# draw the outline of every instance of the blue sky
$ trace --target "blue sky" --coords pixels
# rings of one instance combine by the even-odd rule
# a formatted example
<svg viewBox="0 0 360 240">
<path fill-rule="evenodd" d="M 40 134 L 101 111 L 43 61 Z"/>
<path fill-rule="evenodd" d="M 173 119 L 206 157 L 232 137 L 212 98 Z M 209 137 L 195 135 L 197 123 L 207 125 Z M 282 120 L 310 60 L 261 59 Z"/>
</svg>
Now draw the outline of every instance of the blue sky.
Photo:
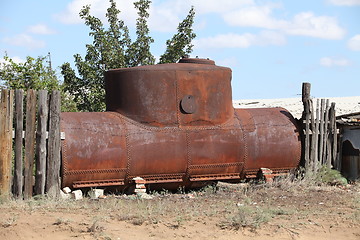
<svg viewBox="0 0 360 240">
<path fill-rule="evenodd" d="M 197 36 L 192 57 L 209 58 L 215 60 L 216 64 L 232 68 L 233 99 L 278 98 L 299 97 L 302 82 L 310 82 L 312 86 L 312 96 L 317 97 L 360 96 L 360 0 L 305 0 L 301 1 L 285 0 L 220 0 L 152 0 L 149 23 L 151 34 L 155 41 L 152 47 L 152 52 L 157 58 L 165 51 L 165 41 L 175 33 L 177 25 L 186 15 L 191 6 L 195 7 L 196 14 L 194 28 Z M 91 3 L 91 12 L 96 16 L 105 20 L 105 13 L 109 3 L 105 0 L 65 0 L 59 1 L 37 0 L 3 0 L 0 4 L 0 53 L 1 59 L 5 52 L 16 61 L 22 61 L 28 56 L 44 56 L 51 51 L 52 65 L 57 68 L 60 78 L 59 67 L 64 62 L 73 63 L 73 55 L 77 53 L 85 55 L 85 44 L 90 43 L 89 30 L 78 16 L 81 7 Z M 117 5 L 121 11 L 120 16 L 134 33 L 136 14 L 132 0 L 118 0 Z"/>
</svg>

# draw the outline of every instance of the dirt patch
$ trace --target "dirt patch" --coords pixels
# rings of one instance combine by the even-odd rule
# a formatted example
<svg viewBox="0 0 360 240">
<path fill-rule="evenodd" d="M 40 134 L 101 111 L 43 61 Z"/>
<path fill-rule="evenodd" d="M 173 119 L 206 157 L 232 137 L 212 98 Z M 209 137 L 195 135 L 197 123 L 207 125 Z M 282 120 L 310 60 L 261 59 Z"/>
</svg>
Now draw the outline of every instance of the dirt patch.
<svg viewBox="0 0 360 240">
<path fill-rule="evenodd" d="M 198 192 L 170 194 L 166 192 L 151 194 L 155 198 L 148 200 L 139 199 L 134 196 L 122 196 L 108 195 L 106 199 L 93 200 L 85 199 L 78 201 L 71 200 L 51 201 L 44 199 L 3 202 L 0 206 L 0 239 L 113 239 L 269 239 L 360 239 L 360 187 L 358 183 L 346 187 L 328 186 L 322 187 L 299 184 L 292 184 L 276 183 L 271 185 L 261 184 L 233 184 L 219 183 L 217 187 L 208 187 Z"/>
</svg>

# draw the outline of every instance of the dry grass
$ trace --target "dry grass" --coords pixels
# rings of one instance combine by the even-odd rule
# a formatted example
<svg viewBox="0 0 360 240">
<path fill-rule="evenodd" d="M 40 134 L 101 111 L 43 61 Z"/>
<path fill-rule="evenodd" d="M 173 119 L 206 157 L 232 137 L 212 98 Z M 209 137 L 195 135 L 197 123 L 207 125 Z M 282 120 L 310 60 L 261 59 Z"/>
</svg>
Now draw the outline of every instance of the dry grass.
<svg viewBox="0 0 360 240">
<path fill-rule="evenodd" d="M 228 230 L 251 229 L 257 229 L 267 224 L 275 225 L 285 229 L 291 229 L 316 223 L 319 218 L 329 221 L 345 221 L 360 225 L 360 184 L 333 186 L 323 185 L 313 181 L 305 180 L 297 180 L 289 176 L 277 179 L 272 184 L 256 183 L 246 183 L 234 184 L 220 183 L 216 186 L 209 186 L 199 191 L 186 192 L 182 191 L 176 194 L 165 192 L 152 193 L 153 199 L 149 200 L 140 199 L 132 196 L 123 196 L 109 195 L 106 199 L 94 200 L 86 198 L 80 201 L 70 200 L 50 200 L 45 197 L 35 198 L 25 201 L 8 201 L 0 203 L 0 211 L 8 210 L 22 212 L 48 212 L 76 213 L 100 216 L 79 224 L 86 225 L 85 231 L 99 238 L 106 239 L 107 223 L 115 221 L 128 223 L 134 226 L 149 225 L 153 226 L 162 225 L 172 229 L 184 228 L 189 223 L 197 222 L 204 223 L 213 223 L 215 228 Z M 74 225 L 75 221 L 68 217 L 55 219 L 57 220 L 52 224 L 60 226 Z M 18 216 L 0 220 L 0 227 L 5 228 L 16 224 Z"/>
</svg>

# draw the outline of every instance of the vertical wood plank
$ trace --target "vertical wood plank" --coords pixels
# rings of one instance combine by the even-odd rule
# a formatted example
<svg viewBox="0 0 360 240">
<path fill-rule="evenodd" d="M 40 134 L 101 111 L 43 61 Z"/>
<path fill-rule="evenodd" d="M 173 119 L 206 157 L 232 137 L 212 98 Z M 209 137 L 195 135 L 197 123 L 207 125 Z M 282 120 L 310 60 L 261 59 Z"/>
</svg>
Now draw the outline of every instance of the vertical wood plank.
<svg viewBox="0 0 360 240">
<path fill-rule="evenodd" d="M 310 108 L 309 104 L 310 98 L 310 94 L 311 84 L 309 83 L 303 83 L 302 88 L 302 99 L 304 108 L 303 112 L 303 116 L 302 119 L 305 120 L 305 141 L 304 152 L 305 168 L 308 172 L 309 168 L 310 154 Z"/>
<path fill-rule="evenodd" d="M 40 90 L 38 93 L 38 105 L 37 120 L 38 126 L 37 124 L 36 141 L 36 160 L 35 183 L 35 194 L 45 194 L 46 165 L 46 156 L 47 152 L 46 146 L 48 114 L 48 104 L 47 97 L 48 95 L 47 90 Z"/>
<path fill-rule="evenodd" d="M 302 102 L 305 103 L 306 103 L 306 101 L 310 99 L 311 84 L 306 82 L 302 84 Z"/>
<path fill-rule="evenodd" d="M 0 196 L 3 198 L 9 198 L 11 193 L 11 170 L 12 164 L 11 166 L 12 154 L 12 119 L 13 101 L 12 92 L 6 89 L 1 90 L 0 111 Z"/>
<path fill-rule="evenodd" d="M 60 176 L 60 91 L 53 91 L 50 98 L 49 125 L 48 153 L 47 172 L 46 187 L 46 191 L 49 197 L 57 198 L 59 196 L 60 186 L 59 178 Z"/>
<path fill-rule="evenodd" d="M 311 171 L 314 171 L 314 167 L 316 159 L 315 157 L 317 153 L 316 150 L 317 143 L 316 126 L 315 122 L 314 109 L 313 102 L 311 99 L 310 103 L 311 119 L 310 118 L 312 134 L 311 138 L 311 142 L 310 159 L 310 165 Z"/>
<path fill-rule="evenodd" d="M 330 135 L 328 139 L 327 137 L 326 145 L 327 143 L 326 153 L 327 157 L 326 166 L 331 169 L 332 167 L 331 161 L 332 159 L 332 155 L 331 157 L 332 151 L 332 141 L 330 137 Z"/>
<path fill-rule="evenodd" d="M 321 99 L 320 114 L 320 131 L 319 148 L 319 163 L 322 164 L 323 164 L 323 160 L 324 136 L 324 113 L 325 103 L 325 99 Z"/>
<path fill-rule="evenodd" d="M 328 145 L 329 135 L 328 129 L 329 119 L 329 115 L 330 103 L 329 99 L 327 99 L 324 111 L 324 132 L 323 147 L 324 147 L 322 155 L 323 155 L 323 165 L 330 165 L 332 164 L 327 162 L 330 161 L 330 157 L 328 155 L 328 151 L 329 143 Z"/>
<path fill-rule="evenodd" d="M 332 164 L 335 168 L 335 162 L 333 162 L 333 158 L 332 153 L 333 155 L 333 150 L 334 132 L 334 127 L 335 117 L 333 113 L 334 111 L 334 107 L 332 102 L 331 105 L 329 109 L 329 127 L 328 131 L 329 133 L 329 137 L 328 141 L 329 141 L 328 147 L 329 147 L 328 151 L 328 155 L 330 159 L 328 164 L 330 164 L 326 166 L 331 167 Z"/>
<path fill-rule="evenodd" d="M 331 157 L 332 157 L 331 161 L 336 170 L 340 170 L 339 167 L 339 165 L 337 161 L 337 134 L 336 117 L 335 102 L 332 102 L 330 107 L 331 111 L 330 119 L 330 123 L 332 130 L 332 144 L 331 148 L 332 150 Z"/>
<path fill-rule="evenodd" d="M 13 139 L 12 137 L 13 133 L 13 129 L 14 109 L 14 90 L 10 90 L 9 93 L 9 98 L 8 103 L 9 101 L 8 107 L 7 134 L 6 138 L 8 139 L 8 145 L 7 149 L 8 149 L 9 168 L 8 175 L 9 173 L 9 181 L 10 179 L 9 186 L 9 190 L 11 194 L 12 181 L 13 171 L 12 172 L 13 167 L 12 163 L 13 155 Z"/>
<path fill-rule="evenodd" d="M 14 162 L 14 170 L 13 189 L 13 193 L 16 198 L 22 198 L 23 190 L 23 90 L 15 90 L 15 147 L 14 151 L 15 155 Z"/>
<path fill-rule="evenodd" d="M 314 132 L 315 136 L 315 145 L 314 152 L 315 150 L 314 163 L 314 172 L 317 172 L 319 167 L 318 148 L 319 150 L 319 130 L 320 112 L 320 101 L 321 100 L 317 99 L 316 112 L 315 130 Z"/>
<path fill-rule="evenodd" d="M 26 100 L 26 120 L 25 141 L 25 145 L 24 168 L 24 199 L 28 199 L 32 197 L 33 191 L 33 170 L 35 151 L 34 146 L 35 148 L 35 132 L 36 126 L 35 122 L 36 114 L 36 90 L 28 90 Z"/>
<path fill-rule="evenodd" d="M 5 136 L 6 136 L 6 126 L 7 112 L 8 90 L 4 89 L 1 90 L 0 107 L 0 197 L 5 198 L 9 196 L 9 193 L 7 187 L 7 181 L 8 181 L 6 177 L 7 175 L 7 160 L 8 162 L 7 155 L 6 142 L 7 140 Z"/>
</svg>

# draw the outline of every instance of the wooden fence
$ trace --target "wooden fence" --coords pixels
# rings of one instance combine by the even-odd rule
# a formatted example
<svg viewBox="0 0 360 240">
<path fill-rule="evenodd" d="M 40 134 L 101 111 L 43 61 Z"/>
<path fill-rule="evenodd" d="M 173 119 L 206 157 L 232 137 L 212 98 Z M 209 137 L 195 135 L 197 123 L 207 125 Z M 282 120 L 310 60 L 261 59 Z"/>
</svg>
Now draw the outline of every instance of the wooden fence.
<svg viewBox="0 0 360 240">
<path fill-rule="evenodd" d="M 305 169 L 308 174 L 314 173 L 318 171 L 320 167 L 324 165 L 330 168 L 334 167 L 335 169 L 340 170 L 340 163 L 337 151 L 337 131 L 335 114 L 335 103 L 330 103 L 329 99 L 316 99 L 316 109 L 314 106 L 313 100 L 310 96 L 310 90 L 311 86 L 310 83 L 303 83 L 302 92 L 302 100 L 304 108 L 302 119 L 304 131 L 304 153 Z"/>
<path fill-rule="evenodd" d="M 1 89 L 0 114 L 0 196 L 7 197 L 13 196 L 20 199 L 28 199 L 34 195 L 47 193 L 51 197 L 58 197 L 60 186 L 60 143 L 61 139 L 60 128 L 60 91 L 54 91 L 50 94 L 45 90 L 36 91 L 34 90 L 27 90 L 24 104 L 24 90 L 9 90 Z"/>
</svg>

